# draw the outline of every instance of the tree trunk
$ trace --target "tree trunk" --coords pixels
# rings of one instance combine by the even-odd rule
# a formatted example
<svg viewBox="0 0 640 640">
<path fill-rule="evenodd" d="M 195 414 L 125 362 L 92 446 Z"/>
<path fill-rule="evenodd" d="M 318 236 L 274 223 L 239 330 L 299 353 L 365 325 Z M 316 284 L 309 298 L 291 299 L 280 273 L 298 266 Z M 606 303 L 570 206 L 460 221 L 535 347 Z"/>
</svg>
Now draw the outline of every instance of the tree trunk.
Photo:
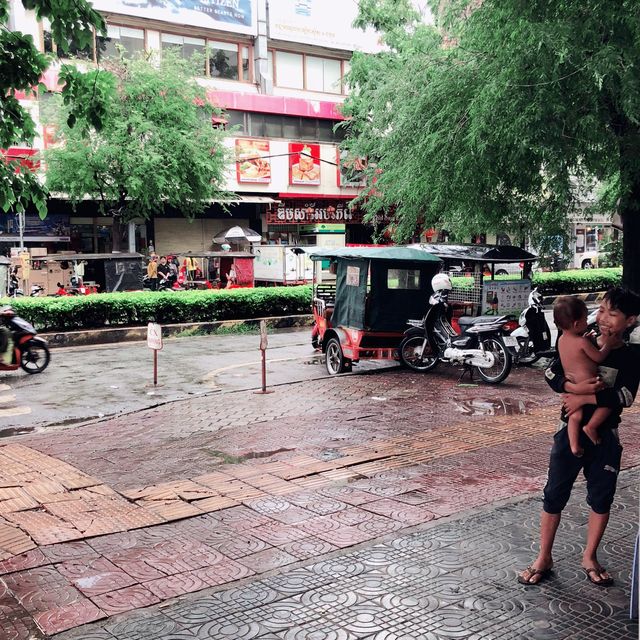
<svg viewBox="0 0 640 640">
<path fill-rule="evenodd" d="M 623 230 L 623 285 L 640 294 L 640 217 L 634 206 L 633 210 L 621 211 L 621 215 Z M 640 203 L 640 188 L 636 196 Z"/>
<path fill-rule="evenodd" d="M 621 194 L 619 208 L 623 230 L 623 285 L 635 292 L 640 294 L 640 127 L 624 119 L 621 128 L 620 165 L 620 190 Z"/>
<path fill-rule="evenodd" d="M 122 230 L 121 217 L 118 215 L 114 215 L 112 218 L 113 221 L 112 226 L 112 251 L 121 251 L 122 241 Z"/>
</svg>

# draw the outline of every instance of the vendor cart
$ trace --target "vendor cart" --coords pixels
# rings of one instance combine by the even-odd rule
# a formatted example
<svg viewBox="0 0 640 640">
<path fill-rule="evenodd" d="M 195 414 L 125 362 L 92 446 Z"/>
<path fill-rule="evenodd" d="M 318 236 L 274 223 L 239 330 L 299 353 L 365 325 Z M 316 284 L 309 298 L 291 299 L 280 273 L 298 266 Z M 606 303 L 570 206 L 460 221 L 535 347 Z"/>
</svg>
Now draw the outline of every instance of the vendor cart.
<svg viewBox="0 0 640 640">
<path fill-rule="evenodd" d="M 254 265 L 255 255 L 245 252 L 234 252 L 216 251 L 194 252 L 176 252 L 179 265 L 179 284 L 188 289 L 227 288 L 254 288 Z"/>
</svg>

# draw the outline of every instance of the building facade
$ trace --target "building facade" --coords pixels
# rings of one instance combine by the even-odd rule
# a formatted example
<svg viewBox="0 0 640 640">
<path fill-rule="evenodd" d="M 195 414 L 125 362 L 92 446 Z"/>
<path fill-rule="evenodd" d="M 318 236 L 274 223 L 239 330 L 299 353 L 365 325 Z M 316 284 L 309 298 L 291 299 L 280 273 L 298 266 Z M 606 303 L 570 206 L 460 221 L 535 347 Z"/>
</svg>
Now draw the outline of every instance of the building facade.
<svg viewBox="0 0 640 640">
<path fill-rule="evenodd" d="M 166 211 L 149 221 L 135 221 L 129 225 L 129 249 L 141 251 L 152 245 L 159 254 L 213 249 L 213 237 L 232 225 L 248 226 L 261 233 L 264 243 L 341 245 L 346 241 L 365 242 L 370 231 L 362 225 L 361 212 L 348 206 L 362 187 L 356 171 L 341 166 L 338 148 L 342 133 L 333 127 L 343 119 L 339 110 L 346 93 L 345 77 L 353 50 L 375 51 L 379 49 L 377 34 L 351 28 L 358 3 L 323 0 L 94 0 L 93 7 L 102 13 L 107 23 L 107 36 L 95 35 L 92 46 L 82 50 L 72 46 L 73 57 L 89 67 L 123 50 L 125 55 L 172 50 L 187 58 L 200 53 L 203 61 L 195 73 L 212 103 L 224 109 L 227 116 L 212 126 L 235 127 L 226 140 L 236 160 L 227 170 L 225 187 L 238 196 L 225 212 L 221 203 L 212 203 L 203 214 L 190 223 L 177 211 Z M 50 251 L 106 252 L 111 250 L 110 218 L 98 215 L 97 204 L 87 201 L 72 209 L 63 196 L 50 201 L 48 218 L 42 221 L 35 215 L 27 215 L 24 236 L 27 246 L 45 246 Z M 42 51 L 58 56 L 47 22 L 38 22 L 34 11 L 25 10 L 19 0 L 11 0 L 11 28 L 31 35 Z M 50 145 L 53 133 L 41 100 L 23 98 L 40 129 L 35 151 Z M 0 242 L 8 243 L 16 239 L 16 223 L 9 215 L 2 223 Z M 43 79 L 51 91 L 57 91 L 57 63 L 53 64 Z M 28 161 L 34 149 L 13 148 L 6 153 Z"/>
</svg>

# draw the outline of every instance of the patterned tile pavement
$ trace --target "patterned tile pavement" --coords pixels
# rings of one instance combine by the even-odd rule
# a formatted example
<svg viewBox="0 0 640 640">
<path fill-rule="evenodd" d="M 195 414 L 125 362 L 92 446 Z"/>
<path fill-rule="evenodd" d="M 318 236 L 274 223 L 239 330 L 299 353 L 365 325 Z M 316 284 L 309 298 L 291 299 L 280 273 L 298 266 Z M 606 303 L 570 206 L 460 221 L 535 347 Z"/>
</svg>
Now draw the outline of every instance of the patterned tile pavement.
<svg viewBox="0 0 640 640">
<path fill-rule="evenodd" d="M 409 597 L 388 589 L 378 597 L 347 596 L 343 603 L 329 592 L 306 604 L 301 597 L 315 588 L 295 566 L 329 555 L 330 584 L 361 568 L 342 559 L 352 545 L 374 545 L 381 536 L 401 536 L 401 530 L 416 526 L 430 532 L 445 517 L 539 491 L 544 479 L 550 434 L 555 428 L 557 402 L 536 371 L 517 371 L 501 389 L 460 385 L 455 375 L 437 376 L 428 384 L 406 371 L 289 385 L 280 398 L 232 393 L 182 402 L 64 432 L 10 440 L 0 451 L 0 519 L 0 589 L 0 639 L 38 638 L 111 616 L 125 627 L 124 635 L 109 623 L 78 637 L 159 637 L 396 638 L 495 637 L 482 629 L 466 634 L 469 607 L 455 596 L 461 580 L 486 583 L 482 567 L 504 567 L 478 542 L 473 560 L 466 539 L 442 546 L 437 563 L 426 562 L 427 575 L 410 560 L 390 562 L 388 575 L 367 575 L 367 583 L 418 580 Z M 197 625 L 177 626 L 162 613 L 175 597 L 236 583 L 265 592 L 257 574 L 278 572 L 303 588 L 288 595 L 301 601 L 272 613 L 237 617 L 245 608 L 219 623 L 210 618 Z M 640 412 L 634 407 L 625 416 L 626 468 L 640 465 Z M 534 515 L 503 528 L 505 536 L 526 540 L 520 564 L 532 554 L 531 537 L 537 526 Z M 425 577 L 434 590 L 439 617 L 430 628 L 414 617 L 410 602 L 418 598 L 421 610 L 429 610 L 428 592 L 419 593 Z M 194 428 L 208 401 L 209 406 L 208 430 Z M 615 532 L 635 537 L 633 520 L 626 519 Z M 384 564 L 389 553 L 375 548 L 369 562 Z M 335 619 L 326 612 L 344 604 L 349 609 Z M 562 552 L 577 554 L 577 543 L 563 543 Z M 131 610 L 145 608 L 141 624 Z M 313 575 L 323 575 L 321 561 L 313 566 Z M 628 539 L 619 549 L 628 560 Z M 511 553 L 518 546 L 512 541 L 502 550 Z M 316 615 L 306 607 L 326 607 Z"/>
</svg>

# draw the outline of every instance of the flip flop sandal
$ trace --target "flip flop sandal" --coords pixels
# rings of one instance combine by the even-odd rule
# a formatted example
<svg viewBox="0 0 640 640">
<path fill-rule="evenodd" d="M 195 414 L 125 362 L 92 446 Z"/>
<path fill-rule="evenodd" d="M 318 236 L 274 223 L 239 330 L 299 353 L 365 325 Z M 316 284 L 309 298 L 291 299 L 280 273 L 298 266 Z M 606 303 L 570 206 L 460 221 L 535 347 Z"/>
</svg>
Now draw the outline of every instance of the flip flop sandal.
<svg viewBox="0 0 640 640">
<path fill-rule="evenodd" d="M 589 567 L 591 568 L 582 567 L 588 579 L 592 584 L 600 587 L 604 587 L 611 586 L 614 581 L 612 577 L 606 578 L 601 578 L 601 574 L 607 571 L 601 567 Z M 600 576 L 600 580 L 594 580 L 594 575 Z"/>
<path fill-rule="evenodd" d="M 536 586 L 540 584 L 545 580 L 550 577 L 552 571 L 552 567 L 545 569 L 536 569 L 529 565 L 524 571 L 529 573 L 528 579 L 527 579 L 520 575 L 518 575 L 517 580 L 520 584 L 527 586 Z M 539 580 L 535 582 L 531 582 L 531 579 L 535 577 L 535 576 L 539 576 Z"/>
</svg>

